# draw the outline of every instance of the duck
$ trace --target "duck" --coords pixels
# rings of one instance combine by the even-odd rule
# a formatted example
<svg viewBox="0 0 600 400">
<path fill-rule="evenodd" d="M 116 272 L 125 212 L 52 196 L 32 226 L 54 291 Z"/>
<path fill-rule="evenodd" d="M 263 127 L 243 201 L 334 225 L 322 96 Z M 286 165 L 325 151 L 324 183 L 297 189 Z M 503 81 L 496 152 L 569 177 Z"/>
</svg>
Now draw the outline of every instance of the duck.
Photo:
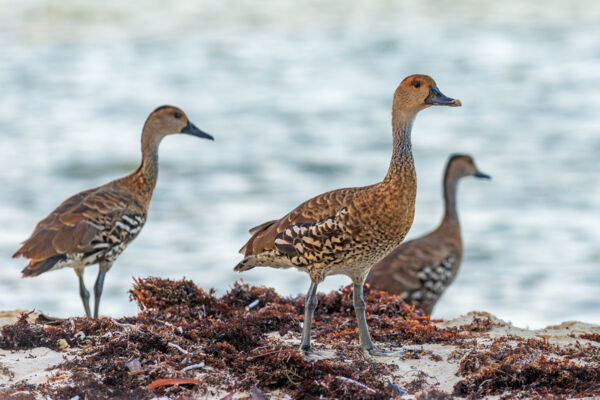
<svg viewBox="0 0 600 400">
<path fill-rule="evenodd" d="M 463 256 L 463 245 L 456 203 L 456 196 L 458 183 L 462 178 L 470 176 L 482 179 L 492 178 L 478 169 L 471 155 L 463 154 L 454 154 L 449 157 L 446 165 L 443 181 L 443 195 L 445 206 L 445 212 L 441 222 L 435 230 L 421 237 L 403 243 L 375 265 L 371 270 L 366 281 L 373 288 L 385 291 L 391 294 L 401 295 L 406 302 L 419 308 L 430 315 L 434 307 L 446 289 L 455 279 L 460 267 Z"/>
<path fill-rule="evenodd" d="M 461 106 L 461 101 L 446 96 L 440 91 L 434 79 L 426 75 L 417 74 L 405 77 L 394 92 L 392 107 L 392 123 L 393 143 L 392 156 L 387 173 L 381 182 L 369 186 L 338 189 L 321 194 L 304 202 L 280 219 L 268 221 L 249 230 L 251 237 L 239 251 L 244 257 L 233 269 L 239 272 L 247 271 L 258 266 L 277 268 L 295 268 L 308 274 L 311 281 L 306 297 L 300 349 L 305 354 L 318 353 L 311 345 L 311 331 L 313 315 L 318 303 L 316 295 L 318 285 L 328 276 L 341 274 L 350 277 L 353 287 L 353 305 L 355 310 L 361 351 L 372 356 L 385 356 L 387 352 L 376 349 L 370 336 L 366 320 L 363 287 L 370 268 L 401 243 L 413 223 L 417 183 L 411 141 L 412 126 L 418 113 L 431 106 Z"/>
<path fill-rule="evenodd" d="M 163 137 L 175 134 L 185 134 L 211 140 L 215 138 L 194 125 L 179 107 L 164 105 L 154 110 L 146 119 L 141 133 L 142 160 L 138 168 L 131 174 L 98 187 L 82 191 L 68 198 L 46 217 L 37 224 L 31 235 L 14 254 L 13 258 L 23 257 L 29 260 L 29 264 L 22 270 L 22 277 L 35 277 L 47 272 L 69 267 L 73 268 L 79 280 L 79 292 L 87 318 L 91 317 L 90 296 L 83 279 L 85 268 L 98 263 L 99 270 L 94 287 L 94 306 L 93 317 L 97 318 L 106 274 L 111 268 L 116 259 L 139 234 L 146 221 L 149 206 L 158 176 L 158 149 Z"/>
</svg>

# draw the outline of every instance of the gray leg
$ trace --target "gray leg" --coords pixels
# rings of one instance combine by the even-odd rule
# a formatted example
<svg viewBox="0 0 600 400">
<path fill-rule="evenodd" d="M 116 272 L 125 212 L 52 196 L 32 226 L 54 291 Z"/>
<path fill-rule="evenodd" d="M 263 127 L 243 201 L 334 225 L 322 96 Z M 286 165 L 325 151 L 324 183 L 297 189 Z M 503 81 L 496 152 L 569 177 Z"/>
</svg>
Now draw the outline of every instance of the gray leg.
<svg viewBox="0 0 600 400">
<path fill-rule="evenodd" d="M 94 318 L 98 318 L 98 315 L 100 300 L 102 294 L 104 282 L 104 277 L 105 279 L 106 272 L 100 270 L 98 274 L 97 279 L 94 286 L 95 301 L 94 308 Z"/>
<path fill-rule="evenodd" d="M 374 349 L 373 343 L 370 337 L 366 320 L 365 308 L 365 304 L 363 296 L 363 285 L 354 283 L 353 286 L 353 302 L 355 310 L 356 315 L 361 348 L 366 351 L 370 351 Z"/>
<path fill-rule="evenodd" d="M 90 308 L 89 303 L 90 294 L 88 290 L 86 289 L 85 284 L 83 278 L 83 270 L 75 270 L 79 280 L 79 290 L 80 296 L 82 300 L 86 314 L 86 315 L 89 319 L 91 316 Z"/>
<path fill-rule="evenodd" d="M 365 352 L 372 356 L 391 356 L 398 355 L 401 353 L 376 350 L 370 336 L 366 320 L 365 307 L 365 303 L 363 295 L 363 284 L 353 283 L 353 302 L 356 315 L 361 347 Z"/>
<path fill-rule="evenodd" d="M 311 333 L 312 321 L 314 311 L 317 307 L 318 301 L 316 297 L 316 293 L 318 284 L 311 281 L 311 284 L 305 299 L 305 311 L 302 334 L 302 338 L 300 348 L 301 351 L 305 352 L 309 352 L 312 350 L 310 344 L 310 337 Z"/>
<path fill-rule="evenodd" d="M 105 276 L 109 269 L 111 268 L 112 264 L 99 264 L 99 272 L 94 287 L 95 300 L 94 309 L 94 318 L 98 318 L 100 300 L 103 290 Z"/>
</svg>

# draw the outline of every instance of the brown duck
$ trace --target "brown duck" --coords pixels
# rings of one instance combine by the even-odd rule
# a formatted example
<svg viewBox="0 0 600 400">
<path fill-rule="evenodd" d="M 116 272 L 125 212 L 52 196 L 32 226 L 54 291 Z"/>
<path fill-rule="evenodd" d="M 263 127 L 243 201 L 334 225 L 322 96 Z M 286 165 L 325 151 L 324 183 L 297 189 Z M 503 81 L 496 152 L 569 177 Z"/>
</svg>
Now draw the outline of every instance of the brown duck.
<svg viewBox="0 0 600 400">
<path fill-rule="evenodd" d="M 311 352 L 310 335 L 313 312 L 317 305 L 316 293 L 317 287 L 328 275 L 343 274 L 351 278 L 353 285 L 353 301 L 357 319 L 361 349 L 373 355 L 384 354 L 375 350 L 368 331 L 363 294 L 363 285 L 371 267 L 402 242 L 413 221 L 416 190 L 416 178 L 411 146 L 411 131 L 414 120 L 418 112 L 432 105 L 461 106 L 460 101 L 446 97 L 439 90 L 434 80 L 427 75 L 413 75 L 404 79 L 395 91 L 392 112 L 393 152 L 388 172 L 382 182 L 370 186 L 340 189 L 325 193 L 308 200 L 280 219 L 267 222 L 250 230 L 252 236 L 240 251 L 245 258 L 235 267 L 235 271 L 245 271 L 257 266 L 267 266 L 277 268 L 296 268 L 309 274 L 311 283 L 306 300 L 304 321 L 300 349 L 306 352 Z"/>
<path fill-rule="evenodd" d="M 422 237 L 403 243 L 373 267 L 367 279 L 367 283 L 378 289 L 400 295 L 409 303 L 422 309 L 430 315 L 434 306 L 444 291 L 452 282 L 456 276 L 462 260 L 463 250 L 460 228 L 456 206 L 456 193 L 458 181 L 462 178 L 468 176 L 490 179 L 490 176 L 483 173 L 477 169 L 471 155 L 451 155 L 446 167 L 443 183 L 443 190 L 445 205 L 445 213 L 441 223 L 436 230 Z"/>
<path fill-rule="evenodd" d="M 182 133 L 213 140 L 212 136 L 202 131 L 192 124 L 181 109 L 171 106 L 162 106 L 153 111 L 146 120 L 142 133 L 142 162 L 138 169 L 130 175 L 110 182 L 102 186 L 81 192 L 66 200 L 48 216 L 37 224 L 30 238 L 25 241 L 13 257 L 23 256 L 29 260 L 29 265 L 22 271 L 23 277 L 33 277 L 49 271 L 67 267 L 73 268 L 79 279 L 80 296 L 87 316 L 91 316 L 89 302 L 90 295 L 84 284 L 83 277 L 85 267 L 95 264 L 99 264 L 99 272 L 94 286 L 95 298 L 94 317 L 98 317 L 98 310 L 106 272 L 108 272 L 117 258 L 132 240 L 136 238 L 146 221 L 148 208 L 158 176 L 158 147 L 164 137 L 171 134 Z"/>
</svg>

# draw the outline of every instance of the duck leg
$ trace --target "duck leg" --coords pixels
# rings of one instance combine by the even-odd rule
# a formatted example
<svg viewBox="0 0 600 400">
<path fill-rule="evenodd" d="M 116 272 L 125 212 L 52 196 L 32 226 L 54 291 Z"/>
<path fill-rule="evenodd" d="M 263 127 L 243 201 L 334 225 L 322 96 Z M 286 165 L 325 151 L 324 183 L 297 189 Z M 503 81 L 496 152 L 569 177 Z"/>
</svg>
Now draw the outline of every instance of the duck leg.
<svg viewBox="0 0 600 400">
<path fill-rule="evenodd" d="M 79 281 L 79 292 L 86 314 L 86 315 L 89 319 L 91 316 L 90 307 L 89 303 L 90 295 L 89 291 L 86 289 L 85 284 L 83 278 L 84 270 L 82 269 L 75 269 L 75 273 L 77 274 Z"/>
<path fill-rule="evenodd" d="M 316 297 L 316 293 L 318 284 L 311 281 L 311 284 L 305 299 L 305 312 L 303 326 L 301 343 L 300 350 L 307 353 L 313 351 L 310 344 L 310 339 L 313 315 L 318 303 L 318 301 Z"/>
<path fill-rule="evenodd" d="M 363 293 L 363 284 L 353 283 L 353 303 L 356 315 L 361 348 L 365 352 L 372 356 L 391 356 L 396 355 L 399 353 L 376 350 L 370 336 L 366 320 L 365 307 L 365 303 Z"/>
<path fill-rule="evenodd" d="M 99 270 L 96 282 L 95 281 L 94 290 L 95 299 L 94 310 L 94 318 L 98 318 L 99 307 L 101 295 L 102 295 L 105 276 L 109 269 L 111 268 L 112 264 L 107 264 L 101 263 L 99 266 Z"/>
<path fill-rule="evenodd" d="M 355 283 L 353 285 L 353 303 L 355 310 L 357 321 L 359 335 L 361 348 L 365 351 L 369 352 L 374 349 L 374 346 L 369 333 L 367 324 L 366 319 L 365 308 L 365 304 L 363 294 L 363 285 Z"/>
</svg>

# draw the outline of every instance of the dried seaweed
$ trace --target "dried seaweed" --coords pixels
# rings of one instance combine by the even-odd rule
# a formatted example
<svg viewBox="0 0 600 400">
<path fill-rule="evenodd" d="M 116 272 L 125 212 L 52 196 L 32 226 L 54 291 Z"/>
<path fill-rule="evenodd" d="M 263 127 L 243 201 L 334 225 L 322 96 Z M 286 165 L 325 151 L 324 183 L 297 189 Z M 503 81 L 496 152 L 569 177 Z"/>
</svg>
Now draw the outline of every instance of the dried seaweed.
<svg viewBox="0 0 600 400">
<path fill-rule="evenodd" d="M 579 357 L 583 355 L 580 347 L 562 348 L 547 341 L 534 339 L 515 339 L 515 344 L 505 338 L 499 338 L 487 346 L 470 351 L 460 362 L 458 375 L 466 377 L 455 385 L 454 394 L 460 396 L 478 397 L 511 393 L 532 396 L 560 395 L 573 397 L 600 395 L 600 364 L 596 362 L 587 362 Z M 598 354 L 600 350 L 596 347 L 587 347 L 588 351 Z"/>
<path fill-rule="evenodd" d="M 28 320 L 30 313 L 22 313 L 15 324 L 2 326 L 0 340 L 0 348 L 6 350 L 18 350 L 29 349 L 37 347 L 47 347 L 56 350 L 60 350 L 59 339 L 68 339 L 68 335 L 65 335 L 63 331 L 52 326 L 47 326 L 35 324 L 30 324 Z"/>
<path fill-rule="evenodd" d="M 423 389 L 427 384 L 427 378 L 431 377 L 423 371 L 417 371 L 415 379 L 414 379 L 406 385 L 405 386 L 406 390 L 408 390 L 408 393 L 413 394 L 417 393 Z"/>
<path fill-rule="evenodd" d="M 130 295 L 142 310 L 136 317 L 89 319 L 85 318 L 55 319 L 44 317 L 30 323 L 26 313 L 16 323 L 2 327 L 0 345 L 2 349 L 20 350 L 43 346 L 60 351 L 66 344 L 77 349 L 74 356 L 63 362 L 47 384 L 34 385 L 18 384 L 0 391 L 0 398 L 32 398 L 36 397 L 101 399 L 124 398 L 147 399 L 164 396 L 171 398 L 217 397 L 211 390 L 217 388 L 223 393 L 242 393 L 259 398 L 259 394 L 277 391 L 296 399 L 339 398 L 368 399 L 387 399 L 399 396 L 399 389 L 388 382 L 396 366 L 367 359 L 360 351 L 350 286 L 326 295 L 320 294 L 313 327 L 316 347 L 333 352 L 337 357 L 327 360 L 309 361 L 297 351 L 298 338 L 304 310 L 304 297 L 281 297 L 272 289 L 237 283 L 223 296 L 198 288 L 191 280 L 171 281 L 155 278 L 135 279 Z M 477 398 L 493 394 L 508 397 L 600 396 L 600 349 L 591 342 L 560 348 L 546 341 L 506 336 L 481 342 L 476 339 L 495 325 L 489 318 L 476 318 L 469 324 L 458 327 L 441 328 L 420 311 L 404 303 L 400 298 L 366 287 L 365 294 L 369 324 L 374 340 L 394 346 L 440 343 L 457 347 L 448 360 L 460 359 L 458 375 L 463 378 L 454 386 L 454 395 Z M 405 387 L 419 399 L 449 399 L 451 395 L 432 388 L 422 373 Z M 404 352 L 404 359 L 428 357 L 441 362 L 441 356 L 424 349 L 411 349 Z M 594 341 L 593 336 L 580 337 Z"/>
<path fill-rule="evenodd" d="M 116 319 L 102 318 L 98 319 L 74 318 L 62 321 L 43 319 L 31 325 L 24 316 L 15 325 L 4 326 L 0 340 L 3 348 L 22 349 L 43 346 L 59 349 L 58 341 L 63 338 L 70 346 L 79 347 L 76 357 L 62 363 L 53 384 L 38 385 L 31 389 L 36 393 L 56 398 L 140 398 L 190 396 L 203 393 L 211 386 L 227 391 L 270 390 L 280 389 L 294 398 L 330 398 L 385 399 L 394 397 L 393 390 L 384 379 L 394 366 L 367 361 L 358 348 L 351 289 L 346 288 L 328 295 L 319 295 L 320 306 L 315 319 L 316 343 L 328 346 L 344 356 L 345 361 L 335 360 L 307 361 L 297 350 L 297 345 L 283 338 L 288 332 L 299 332 L 304 308 L 304 297 L 284 298 L 271 289 L 236 283 L 228 293 L 218 299 L 213 292 L 200 289 L 191 280 L 171 281 L 155 278 L 135 279 L 130 295 L 142 311 L 135 317 Z M 405 304 L 400 298 L 367 289 L 365 293 L 374 335 L 383 336 L 395 326 L 394 319 L 412 325 L 422 314 Z M 157 385 L 155 382 L 187 382 L 180 379 L 194 379 L 199 385 Z M 340 337 L 348 335 L 349 340 L 340 341 Z M 345 327 L 340 334 L 339 326 Z M 177 379 L 164 381 L 158 379 Z"/>
<path fill-rule="evenodd" d="M 460 326 L 459 329 L 464 332 L 488 332 L 497 325 L 488 317 L 484 318 L 474 317 L 471 323 Z"/>
<path fill-rule="evenodd" d="M 599 342 L 600 344 L 600 334 L 596 333 L 591 333 L 589 334 L 586 333 L 579 335 L 579 338 L 596 342 Z"/>
</svg>

